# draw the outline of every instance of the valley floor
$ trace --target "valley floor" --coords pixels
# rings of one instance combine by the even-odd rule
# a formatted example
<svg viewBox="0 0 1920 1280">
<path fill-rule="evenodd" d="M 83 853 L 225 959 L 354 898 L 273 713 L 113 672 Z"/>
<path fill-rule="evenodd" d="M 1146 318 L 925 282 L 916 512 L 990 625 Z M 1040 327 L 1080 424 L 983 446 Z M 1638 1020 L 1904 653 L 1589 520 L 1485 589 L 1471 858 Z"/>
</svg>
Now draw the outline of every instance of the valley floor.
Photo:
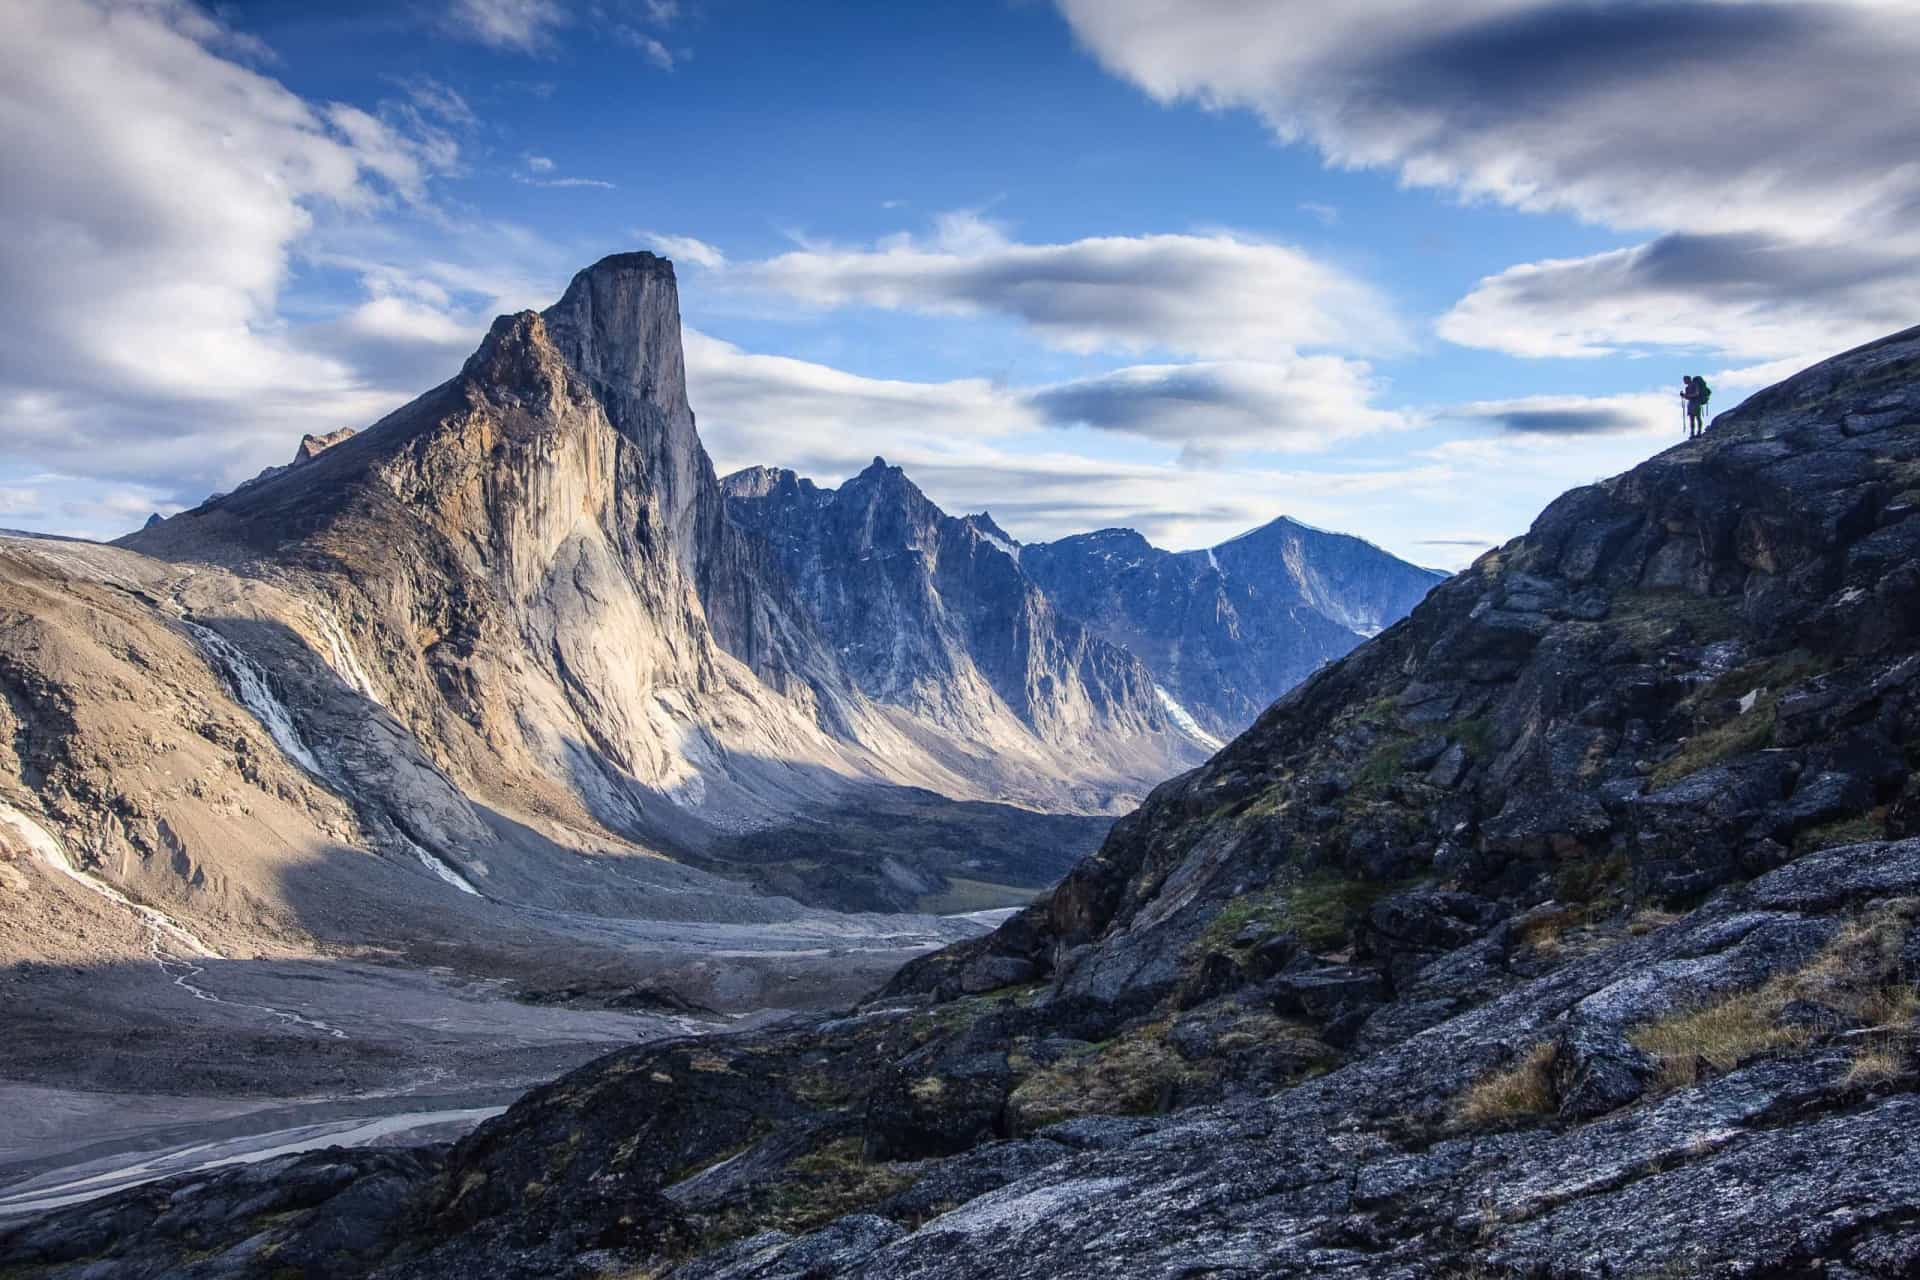
<svg viewBox="0 0 1920 1280">
<path fill-rule="evenodd" d="M 333 1145 L 396 1145 L 446 1140 L 502 1109 L 524 1090 L 612 1050 L 651 1040 L 764 1025 L 790 1010 L 851 1000 L 914 954 L 989 926 L 991 920 L 812 916 L 773 926 L 571 918 L 546 913 L 543 928 L 571 927 L 581 954 L 504 967 L 515 976 L 472 978 L 473 965 L 424 967 L 392 959 L 177 960 L 86 965 L 19 964 L 0 974 L 0 1218 L 49 1209 L 173 1174 Z M 698 991 L 726 1012 L 671 1004 L 644 982 L 654 970 Z M 593 953 L 611 954 L 617 945 L 627 958 L 599 984 L 581 978 Z"/>
</svg>

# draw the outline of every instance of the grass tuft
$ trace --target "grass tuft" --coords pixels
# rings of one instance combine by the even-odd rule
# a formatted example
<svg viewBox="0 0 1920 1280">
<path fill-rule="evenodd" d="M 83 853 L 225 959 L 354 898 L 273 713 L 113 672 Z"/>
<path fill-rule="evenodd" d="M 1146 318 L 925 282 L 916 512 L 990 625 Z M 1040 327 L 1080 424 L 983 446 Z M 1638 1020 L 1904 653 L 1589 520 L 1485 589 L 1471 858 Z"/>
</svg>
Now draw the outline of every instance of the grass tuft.
<svg viewBox="0 0 1920 1280">
<path fill-rule="evenodd" d="M 1514 1064 L 1479 1080 L 1456 1099 L 1449 1117 L 1451 1127 L 1464 1130 L 1485 1129 L 1509 1124 L 1525 1118 L 1550 1114 L 1556 1109 L 1550 1074 L 1556 1048 L 1551 1041 L 1543 1041 L 1532 1048 Z"/>
</svg>

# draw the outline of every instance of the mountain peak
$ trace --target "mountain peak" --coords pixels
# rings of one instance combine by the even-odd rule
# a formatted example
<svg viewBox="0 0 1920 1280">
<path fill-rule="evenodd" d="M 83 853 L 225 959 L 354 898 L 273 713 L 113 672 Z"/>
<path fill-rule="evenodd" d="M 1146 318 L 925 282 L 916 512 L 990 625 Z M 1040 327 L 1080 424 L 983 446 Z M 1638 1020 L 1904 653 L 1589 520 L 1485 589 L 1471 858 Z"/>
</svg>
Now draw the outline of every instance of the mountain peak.
<svg viewBox="0 0 1920 1280">
<path fill-rule="evenodd" d="M 575 274 L 563 297 L 541 314 L 553 343 L 570 365 L 584 376 L 607 387 L 655 401 L 670 412 L 687 410 L 676 279 L 671 261 L 643 251 L 608 256 Z"/>
</svg>

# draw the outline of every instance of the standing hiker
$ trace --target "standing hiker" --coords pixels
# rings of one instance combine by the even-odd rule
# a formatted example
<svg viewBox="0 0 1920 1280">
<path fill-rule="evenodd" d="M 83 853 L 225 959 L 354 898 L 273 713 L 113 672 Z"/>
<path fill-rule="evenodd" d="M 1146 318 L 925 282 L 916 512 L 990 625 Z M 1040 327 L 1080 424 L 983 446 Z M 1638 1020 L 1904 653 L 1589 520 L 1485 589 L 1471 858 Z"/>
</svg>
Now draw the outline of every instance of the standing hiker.
<svg viewBox="0 0 1920 1280">
<path fill-rule="evenodd" d="M 1711 390 L 1704 378 L 1696 375 L 1690 375 L 1684 378 L 1682 397 L 1686 407 L 1687 434 L 1690 439 L 1703 433 L 1705 410 L 1711 394 Z"/>
</svg>

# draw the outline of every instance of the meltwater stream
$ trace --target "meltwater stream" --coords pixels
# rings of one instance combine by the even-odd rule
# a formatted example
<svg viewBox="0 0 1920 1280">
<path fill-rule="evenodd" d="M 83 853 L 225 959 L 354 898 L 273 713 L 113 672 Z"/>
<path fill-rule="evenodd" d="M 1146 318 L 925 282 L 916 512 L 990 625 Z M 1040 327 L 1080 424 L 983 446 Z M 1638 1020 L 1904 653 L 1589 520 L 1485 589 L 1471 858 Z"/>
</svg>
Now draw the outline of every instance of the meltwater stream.
<svg viewBox="0 0 1920 1280">
<path fill-rule="evenodd" d="M 53 871 L 134 915 L 148 931 L 149 958 L 175 985 L 198 1000 L 252 1010 L 290 1024 L 309 1027 L 336 1038 L 346 1038 L 345 1031 L 289 1010 L 250 1002 L 226 999 L 194 983 L 207 969 L 194 960 L 221 960 L 221 955 L 184 926 L 159 910 L 136 903 L 120 890 L 74 863 L 60 842 L 46 828 L 16 808 L 0 800 L 0 825 L 11 829 L 37 860 Z"/>
<path fill-rule="evenodd" d="M 283 752 L 316 776 L 325 777 L 325 772 L 302 741 L 286 708 L 274 694 L 264 674 L 256 664 L 226 638 L 202 624 L 183 618 L 182 622 L 208 655 L 223 672 L 240 700 L 260 721 Z"/>
</svg>

